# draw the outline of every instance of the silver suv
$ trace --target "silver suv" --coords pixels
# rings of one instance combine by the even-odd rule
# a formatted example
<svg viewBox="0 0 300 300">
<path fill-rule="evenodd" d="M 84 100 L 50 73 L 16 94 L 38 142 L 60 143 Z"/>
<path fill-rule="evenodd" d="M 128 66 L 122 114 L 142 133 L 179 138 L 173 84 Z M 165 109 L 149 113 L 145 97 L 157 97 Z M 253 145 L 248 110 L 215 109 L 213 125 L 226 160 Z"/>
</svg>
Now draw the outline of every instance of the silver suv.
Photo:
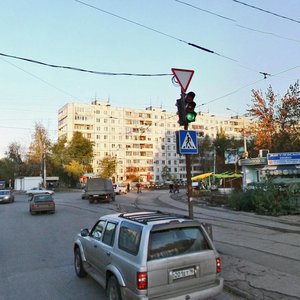
<svg viewBox="0 0 300 300">
<path fill-rule="evenodd" d="M 126 299 L 130 300 L 141 299 L 145 300 L 150 299 L 160 300 L 175 299 L 205 299 L 219 294 L 223 287 L 223 279 L 220 275 L 221 267 L 220 258 L 208 234 L 200 222 L 183 217 L 159 212 L 136 212 L 102 216 L 91 229 L 84 229 L 75 237 L 74 248 L 74 262 L 76 274 L 80 277 L 90 275 L 106 289 L 109 300 Z"/>
</svg>

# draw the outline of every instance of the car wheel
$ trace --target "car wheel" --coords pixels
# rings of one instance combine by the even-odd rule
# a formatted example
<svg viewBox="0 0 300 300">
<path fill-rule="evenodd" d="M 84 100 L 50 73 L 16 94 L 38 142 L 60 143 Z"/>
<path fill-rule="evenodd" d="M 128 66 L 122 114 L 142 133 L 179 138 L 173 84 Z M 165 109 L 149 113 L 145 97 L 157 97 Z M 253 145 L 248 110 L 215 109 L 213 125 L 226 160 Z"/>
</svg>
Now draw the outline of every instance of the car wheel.
<svg viewBox="0 0 300 300">
<path fill-rule="evenodd" d="M 122 298 L 121 299 L 120 287 L 118 282 L 115 276 L 111 276 L 109 279 L 107 287 L 107 295 L 109 300 L 121 300 Z"/>
<path fill-rule="evenodd" d="M 80 250 L 81 249 L 77 248 L 75 249 L 74 258 L 74 264 L 76 275 L 81 278 L 86 276 L 87 274 L 85 270 L 84 269 L 82 260 Z"/>
</svg>

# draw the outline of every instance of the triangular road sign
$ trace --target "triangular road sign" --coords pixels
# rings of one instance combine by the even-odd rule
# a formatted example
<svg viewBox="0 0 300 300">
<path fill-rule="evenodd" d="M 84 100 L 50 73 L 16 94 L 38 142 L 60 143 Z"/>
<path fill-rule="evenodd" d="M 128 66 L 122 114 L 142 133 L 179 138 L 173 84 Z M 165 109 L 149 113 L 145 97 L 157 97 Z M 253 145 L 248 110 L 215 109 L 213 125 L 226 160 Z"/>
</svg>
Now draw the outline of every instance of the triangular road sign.
<svg viewBox="0 0 300 300">
<path fill-rule="evenodd" d="M 179 84 L 180 85 L 183 92 L 186 92 L 187 89 L 193 76 L 194 72 L 194 70 L 190 70 L 173 68 L 171 70 Z"/>
</svg>

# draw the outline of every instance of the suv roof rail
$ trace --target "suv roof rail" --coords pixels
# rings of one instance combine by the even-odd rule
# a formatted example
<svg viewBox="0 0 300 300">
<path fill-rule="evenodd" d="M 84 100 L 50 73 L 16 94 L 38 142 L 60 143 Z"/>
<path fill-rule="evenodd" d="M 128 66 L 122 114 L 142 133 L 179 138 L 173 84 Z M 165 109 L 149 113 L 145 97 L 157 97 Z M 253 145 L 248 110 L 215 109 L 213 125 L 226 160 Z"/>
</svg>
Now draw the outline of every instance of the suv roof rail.
<svg viewBox="0 0 300 300">
<path fill-rule="evenodd" d="M 142 211 L 144 212 L 124 213 L 120 214 L 119 217 L 133 221 L 144 224 L 148 224 L 148 222 L 150 222 L 162 220 L 169 220 L 179 218 L 183 218 L 188 219 L 188 217 L 186 216 L 173 214 L 169 213 L 165 213 L 160 211 Z"/>
</svg>

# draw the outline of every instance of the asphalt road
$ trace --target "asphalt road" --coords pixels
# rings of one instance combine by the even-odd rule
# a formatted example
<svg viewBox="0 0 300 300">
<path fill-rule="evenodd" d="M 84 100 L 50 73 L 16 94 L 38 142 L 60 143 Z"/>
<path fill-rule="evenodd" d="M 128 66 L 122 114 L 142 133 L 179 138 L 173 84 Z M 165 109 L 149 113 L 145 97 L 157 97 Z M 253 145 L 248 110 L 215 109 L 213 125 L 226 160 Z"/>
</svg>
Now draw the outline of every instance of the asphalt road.
<svg viewBox="0 0 300 300">
<path fill-rule="evenodd" d="M 100 215 L 121 211 L 132 211 L 137 210 L 136 203 L 137 194 L 131 193 L 127 195 L 118 196 L 115 203 L 92 204 L 80 198 L 80 192 L 72 192 L 70 193 L 59 193 L 55 194 L 57 212 L 53 214 L 46 214 L 30 215 L 28 208 L 28 198 L 24 195 L 16 195 L 15 203 L 0 205 L 0 212 L 1 236 L 0 243 L 0 300 L 42 299 L 46 300 L 75 299 L 106 299 L 105 292 L 91 277 L 80 279 L 74 273 L 72 248 L 74 235 L 83 228 L 91 228 Z M 147 205 L 153 209 L 158 209 L 156 200 L 148 193 L 147 198 Z M 225 292 L 215 299 L 221 300 L 230 299 L 242 299 Z"/>
</svg>

